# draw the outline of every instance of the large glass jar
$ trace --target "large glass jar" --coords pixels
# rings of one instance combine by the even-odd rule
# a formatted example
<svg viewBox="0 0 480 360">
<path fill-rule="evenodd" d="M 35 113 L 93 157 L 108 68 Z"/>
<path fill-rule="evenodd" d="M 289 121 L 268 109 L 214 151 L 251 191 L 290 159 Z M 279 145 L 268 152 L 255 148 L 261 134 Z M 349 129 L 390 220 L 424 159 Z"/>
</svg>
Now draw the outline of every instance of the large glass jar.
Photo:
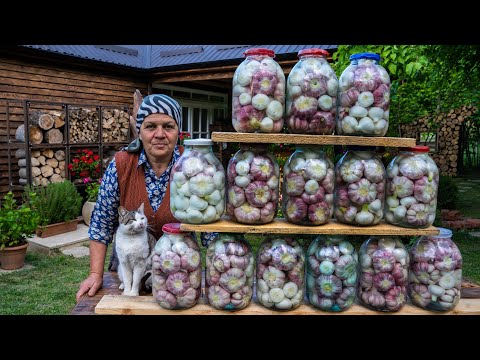
<svg viewBox="0 0 480 360">
<path fill-rule="evenodd" d="M 358 255 L 353 245 L 347 240 L 345 236 L 325 235 L 318 235 L 310 245 L 307 252 L 306 287 L 307 296 L 311 305 L 322 310 L 336 312 L 345 310 L 352 306 L 356 298 L 356 291 L 358 275 Z"/>
<path fill-rule="evenodd" d="M 226 211 L 233 221 L 245 224 L 265 224 L 271 222 L 276 215 L 278 207 L 279 185 L 279 166 L 274 156 L 268 150 L 268 144 L 241 144 L 240 149 L 229 161 L 227 168 L 227 206 Z"/>
<path fill-rule="evenodd" d="M 265 239 L 260 246 L 257 253 L 256 280 L 256 297 L 258 302 L 265 307 L 277 310 L 291 310 L 297 308 L 302 302 L 304 295 L 304 274 L 305 252 L 301 244 L 292 237 L 281 235 L 267 235 Z"/>
<path fill-rule="evenodd" d="M 205 224 L 214 222 L 220 219 L 224 212 L 225 208 L 225 171 L 222 164 L 215 156 L 212 149 L 213 140 L 207 139 L 191 139 L 184 141 L 185 149 L 182 155 L 175 164 L 172 169 L 170 177 L 170 204 L 171 212 L 178 221 L 191 224 Z"/>
<path fill-rule="evenodd" d="M 439 235 L 431 236 L 421 236 L 416 243 L 410 250 L 410 257 L 411 261 L 410 266 L 408 286 L 409 295 L 413 304 L 424 309 L 442 312 L 453 309 L 459 301 L 461 296 L 462 268 L 462 256 L 457 246 L 452 240 L 452 231 L 445 228 L 439 228 L 440 232 Z"/>
<path fill-rule="evenodd" d="M 358 293 L 358 298 L 363 305 L 374 310 L 388 312 L 394 312 L 400 310 L 406 304 L 407 298 L 407 288 L 409 261 L 409 255 L 404 245 L 398 237 L 390 236 L 385 236 L 381 237 L 372 237 L 363 243 L 359 251 L 360 274 Z"/>
<path fill-rule="evenodd" d="M 242 309 L 249 305 L 253 294 L 254 272 L 254 257 L 250 246 L 244 238 L 243 234 L 223 233 L 219 233 L 217 238 L 211 242 L 207 249 L 206 256 L 205 295 L 210 305 L 216 309 L 233 311 Z"/>
<path fill-rule="evenodd" d="M 282 207 L 283 215 L 287 221 L 295 224 L 306 225 L 320 225 L 329 222 L 333 213 L 333 195 L 335 179 L 334 167 L 333 163 L 322 150 L 320 146 L 310 145 L 298 145 L 295 151 L 285 163 L 283 171 L 282 200 Z"/>
<path fill-rule="evenodd" d="M 199 246 L 192 233 L 180 231 L 180 223 L 169 223 L 162 226 L 163 235 L 158 240 L 154 248 L 152 260 L 152 293 L 155 300 L 162 308 L 169 309 L 186 309 L 195 305 L 200 297 L 202 277 L 201 268 L 201 256 Z"/>
<path fill-rule="evenodd" d="M 251 133 L 255 132 L 270 133 L 278 133 L 282 130 L 284 122 L 285 94 L 285 76 L 283 71 L 279 64 L 274 60 L 275 54 L 273 50 L 262 48 L 251 48 L 244 52 L 246 58 L 237 68 L 233 76 L 232 101 L 232 125 L 237 132 Z"/>
<path fill-rule="evenodd" d="M 334 212 L 335 218 L 342 223 L 359 226 L 369 226 L 378 224 L 383 217 L 385 193 L 386 173 L 385 168 L 383 164 L 371 147 L 351 146 L 345 154 L 337 163 L 335 167 L 336 183 L 335 181 Z"/>
<path fill-rule="evenodd" d="M 432 225 L 436 216 L 437 199 L 439 183 L 439 171 L 437 165 L 428 154 L 429 150 L 429 146 L 416 146 L 408 148 L 401 148 L 399 153 L 390 163 L 387 167 L 386 197 L 385 212 L 385 219 L 388 223 L 399 226 L 413 228 L 425 228 Z"/>
<path fill-rule="evenodd" d="M 311 48 L 309 49 L 304 49 L 298 52 L 299 61 L 293 67 L 287 79 L 286 121 L 287 127 L 291 133 L 306 134 L 324 134 L 328 135 L 333 134 L 335 128 L 336 106 L 336 102 L 338 87 L 338 80 L 336 75 L 327 60 L 328 53 L 325 49 Z"/>
<path fill-rule="evenodd" d="M 390 92 L 391 83 L 389 75 L 383 66 L 379 64 L 380 58 L 379 54 L 369 53 L 358 53 L 350 56 L 351 63 L 342 73 L 339 79 L 338 106 L 337 127 L 337 135 L 377 136 L 383 136 L 387 133 L 389 122 Z"/>
</svg>

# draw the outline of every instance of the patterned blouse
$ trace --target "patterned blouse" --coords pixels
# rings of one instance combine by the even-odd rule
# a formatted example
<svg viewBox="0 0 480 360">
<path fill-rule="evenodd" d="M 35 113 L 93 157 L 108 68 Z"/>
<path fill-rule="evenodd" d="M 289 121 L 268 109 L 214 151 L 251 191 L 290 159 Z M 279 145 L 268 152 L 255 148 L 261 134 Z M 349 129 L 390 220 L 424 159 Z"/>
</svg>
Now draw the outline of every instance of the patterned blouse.
<svg viewBox="0 0 480 360">
<path fill-rule="evenodd" d="M 120 197 L 117 172 L 115 158 L 109 164 L 102 179 L 98 196 L 92 216 L 88 232 L 90 239 L 109 245 L 112 242 L 114 233 L 118 226 L 118 209 L 120 202 Z M 164 173 L 157 177 L 147 159 L 144 148 L 139 157 L 138 166 L 144 166 L 145 180 L 148 196 L 152 209 L 156 212 L 159 208 L 166 191 L 170 175 L 171 170 L 174 164 L 180 157 L 178 146 L 175 146 L 172 159 Z M 203 246 L 207 246 L 216 237 L 217 233 L 201 233 L 201 239 Z"/>
</svg>

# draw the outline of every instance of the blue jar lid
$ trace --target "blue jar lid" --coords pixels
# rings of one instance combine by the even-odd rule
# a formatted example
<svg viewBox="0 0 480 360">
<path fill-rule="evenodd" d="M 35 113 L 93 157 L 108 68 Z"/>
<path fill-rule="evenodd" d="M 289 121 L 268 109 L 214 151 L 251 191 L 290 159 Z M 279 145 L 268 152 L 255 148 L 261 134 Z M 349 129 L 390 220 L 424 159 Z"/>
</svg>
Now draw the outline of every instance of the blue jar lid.
<svg viewBox="0 0 480 360">
<path fill-rule="evenodd" d="M 439 235 L 433 236 L 431 237 L 442 238 L 451 238 L 453 233 L 450 229 L 440 227 L 436 228 L 440 231 Z"/>
<path fill-rule="evenodd" d="M 378 61 L 376 62 L 380 61 L 380 55 L 374 53 L 370 53 L 366 52 L 364 53 L 360 53 L 352 54 L 349 59 L 350 59 L 350 61 L 354 60 L 363 59 L 372 59 Z"/>
</svg>

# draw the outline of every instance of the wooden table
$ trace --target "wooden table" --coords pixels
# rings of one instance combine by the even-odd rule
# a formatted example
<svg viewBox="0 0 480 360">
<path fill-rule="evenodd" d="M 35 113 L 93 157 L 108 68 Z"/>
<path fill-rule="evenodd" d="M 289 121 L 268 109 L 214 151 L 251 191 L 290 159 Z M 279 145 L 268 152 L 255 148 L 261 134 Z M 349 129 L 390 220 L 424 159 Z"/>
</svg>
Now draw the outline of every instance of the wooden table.
<svg viewBox="0 0 480 360">
<path fill-rule="evenodd" d="M 94 297 L 84 296 L 69 314 L 74 315 L 115 314 L 168 315 L 211 315 L 215 314 L 224 315 L 265 315 L 269 314 L 280 315 L 401 315 L 480 315 L 480 301 L 479 294 L 470 288 L 462 288 L 462 297 L 459 303 L 453 310 L 443 313 L 437 313 L 424 310 L 407 303 L 402 310 L 395 313 L 379 312 L 368 309 L 356 303 L 346 311 L 337 313 L 324 312 L 304 303 L 294 310 L 283 312 L 266 309 L 253 301 L 244 309 L 234 312 L 216 310 L 205 302 L 204 298 L 200 299 L 199 303 L 190 309 L 182 310 L 165 310 L 156 303 L 151 295 L 142 294 L 136 297 L 121 296 L 121 292 L 118 288 L 119 280 L 116 272 L 105 272 L 103 287 Z"/>
</svg>

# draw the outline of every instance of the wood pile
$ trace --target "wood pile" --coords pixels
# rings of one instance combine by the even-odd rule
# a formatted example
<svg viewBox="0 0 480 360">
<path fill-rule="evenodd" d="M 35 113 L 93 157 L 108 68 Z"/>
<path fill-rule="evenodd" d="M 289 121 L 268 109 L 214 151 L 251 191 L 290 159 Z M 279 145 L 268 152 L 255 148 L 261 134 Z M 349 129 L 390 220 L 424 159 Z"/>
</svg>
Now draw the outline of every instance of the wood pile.
<svg viewBox="0 0 480 360">
<path fill-rule="evenodd" d="M 472 106 L 463 106 L 457 109 L 452 109 L 446 113 L 440 113 L 432 120 L 427 117 L 418 119 L 408 124 L 402 124 L 400 127 L 402 137 L 409 137 L 416 138 L 419 145 L 419 133 L 426 133 L 435 132 L 437 136 L 437 151 L 429 154 L 436 163 L 442 175 L 455 176 L 458 174 L 458 168 L 461 154 L 460 133 L 462 123 L 477 111 L 476 107 Z"/>
<path fill-rule="evenodd" d="M 51 182 L 62 182 L 65 178 L 65 151 L 61 149 L 57 150 L 51 149 L 32 149 L 30 155 L 30 160 L 32 184 L 44 186 Z M 18 149 L 15 153 L 15 158 L 18 158 L 19 174 L 19 182 L 22 186 L 28 184 L 28 177 L 26 152 L 25 149 Z"/>
<path fill-rule="evenodd" d="M 104 143 L 119 142 L 123 142 L 128 140 L 129 124 L 129 113 L 122 110 L 114 109 L 103 109 L 102 114 L 102 140 Z"/>
<path fill-rule="evenodd" d="M 31 144 L 39 144 L 43 143 L 54 144 L 58 144 L 63 143 L 64 137 L 63 137 L 65 121 L 65 113 L 61 111 L 51 110 L 39 111 L 41 110 L 34 110 L 29 113 L 29 138 Z M 24 123 L 16 128 L 15 138 L 21 142 L 25 142 L 25 134 Z"/>
<path fill-rule="evenodd" d="M 69 110 L 69 134 L 70 142 L 79 143 L 98 142 L 98 134 L 99 130 L 98 125 L 99 124 L 98 117 L 98 112 L 96 109 L 78 108 L 74 108 Z"/>
</svg>

